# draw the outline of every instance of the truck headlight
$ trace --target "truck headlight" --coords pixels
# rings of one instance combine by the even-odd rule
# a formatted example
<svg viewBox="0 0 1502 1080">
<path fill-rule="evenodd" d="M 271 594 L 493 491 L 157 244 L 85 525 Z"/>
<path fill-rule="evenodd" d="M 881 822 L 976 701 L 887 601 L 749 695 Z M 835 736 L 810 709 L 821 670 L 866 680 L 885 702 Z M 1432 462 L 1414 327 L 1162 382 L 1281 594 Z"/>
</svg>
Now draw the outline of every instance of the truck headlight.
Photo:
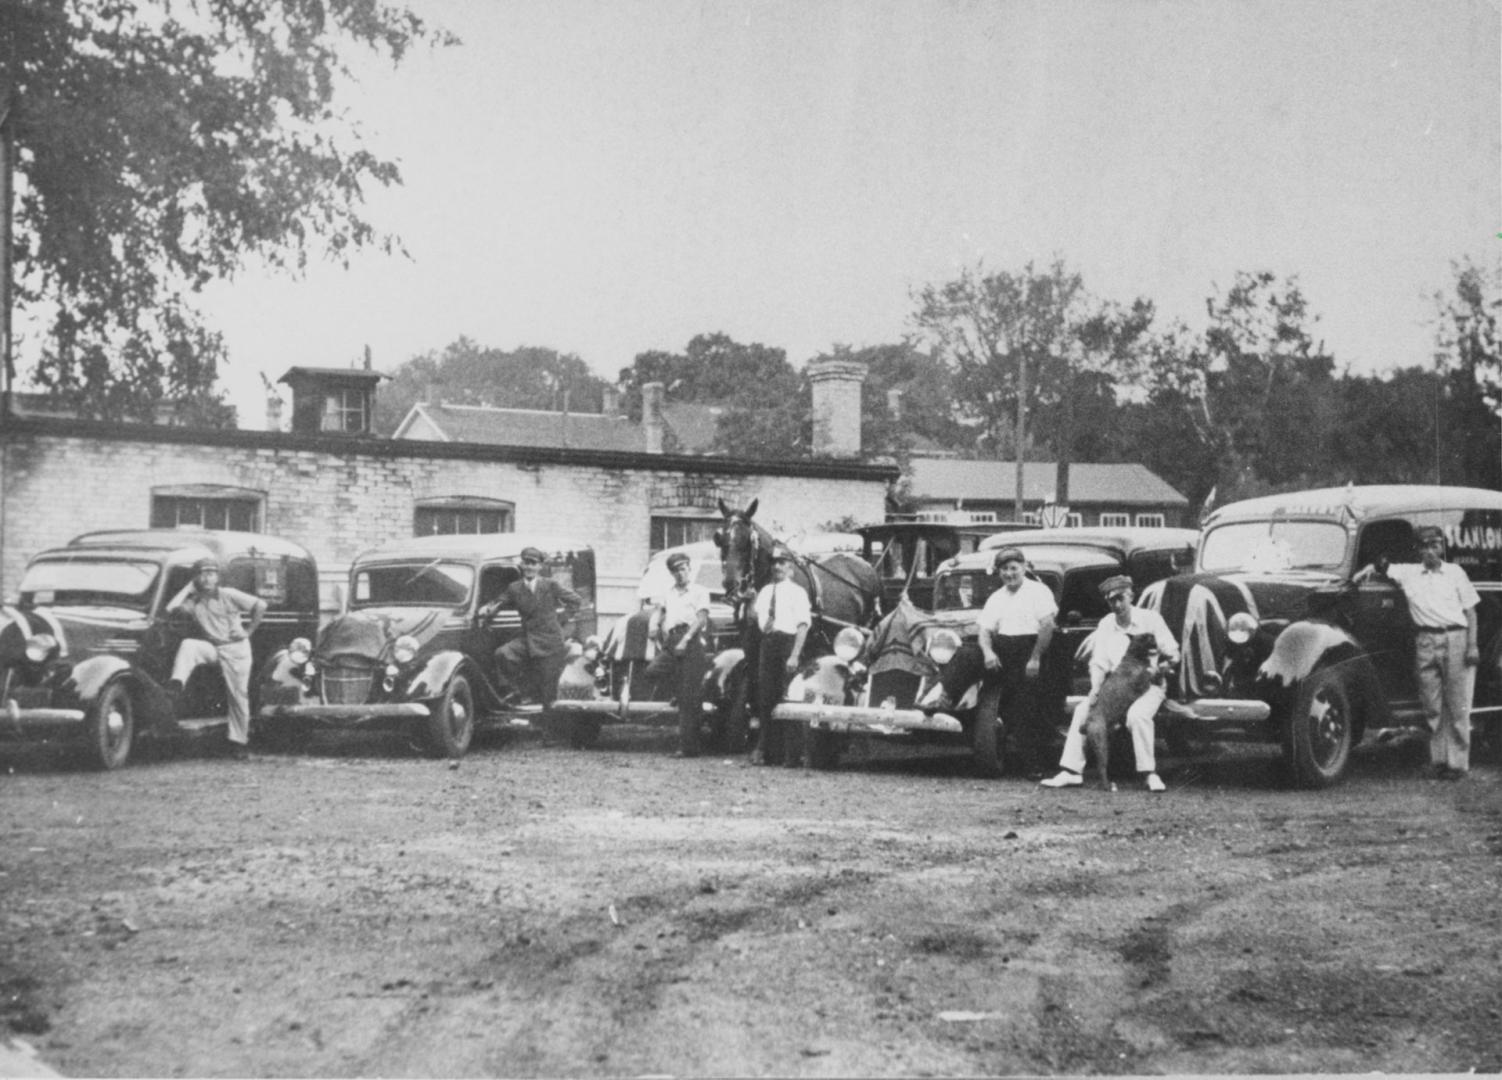
<svg viewBox="0 0 1502 1080">
<path fill-rule="evenodd" d="M 406 665 L 416 656 L 419 646 L 418 641 L 410 635 L 402 635 L 397 638 L 393 644 L 392 656 L 398 664 Z"/>
<path fill-rule="evenodd" d="M 300 666 L 305 664 L 310 660 L 312 652 L 312 645 L 308 638 L 299 637 L 292 640 L 288 647 L 288 658 L 293 665 Z"/>
<path fill-rule="evenodd" d="M 859 629 L 852 627 L 845 627 L 839 631 L 833 643 L 833 651 L 839 659 L 848 663 L 854 659 L 861 651 L 864 645 L 864 638 Z"/>
<path fill-rule="evenodd" d="M 945 628 L 939 628 L 929 632 L 926 638 L 925 647 L 930 658 L 940 666 L 947 664 L 953 657 L 961 645 L 961 638 L 955 631 Z"/>
<path fill-rule="evenodd" d="M 58 643 L 55 637 L 49 634 L 42 633 L 27 638 L 25 646 L 25 653 L 27 660 L 35 664 L 40 664 L 49 658 L 58 647 Z"/>
<path fill-rule="evenodd" d="M 1229 619 L 1227 626 L 1227 636 L 1232 643 L 1239 645 L 1244 644 L 1251 640 L 1257 629 L 1257 621 L 1252 615 L 1246 612 L 1238 612 Z"/>
</svg>

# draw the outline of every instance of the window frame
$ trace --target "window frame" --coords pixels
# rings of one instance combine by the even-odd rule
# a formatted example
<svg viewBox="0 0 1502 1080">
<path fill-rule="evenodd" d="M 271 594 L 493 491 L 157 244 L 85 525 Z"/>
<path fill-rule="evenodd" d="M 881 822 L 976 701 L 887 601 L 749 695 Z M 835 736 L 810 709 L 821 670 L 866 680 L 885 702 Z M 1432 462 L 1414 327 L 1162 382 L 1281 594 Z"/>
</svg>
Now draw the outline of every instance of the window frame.
<svg viewBox="0 0 1502 1080">
<path fill-rule="evenodd" d="M 227 531 L 261 533 L 265 531 L 265 492 L 227 485 L 201 485 L 162 485 L 151 489 L 148 519 L 150 528 L 200 528 L 212 531 Z M 181 509 L 192 504 L 197 504 L 198 513 L 185 518 Z M 220 514 L 223 524 L 216 523 Z M 168 508 L 173 511 L 169 519 Z"/>
<path fill-rule="evenodd" d="M 515 531 L 515 502 L 488 497 L 464 495 L 446 495 L 417 500 L 413 508 L 412 528 L 414 537 L 453 535 L 497 535 Z M 451 515 L 454 528 L 446 529 L 433 528 L 424 530 L 422 526 L 424 517 L 428 515 L 435 524 L 441 524 L 441 515 Z M 485 515 L 495 515 L 497 529 L 479 529 Z M 462 530 L 457 527 L 465 516 L 471 517 L 476 528 Z"/>
</svg>

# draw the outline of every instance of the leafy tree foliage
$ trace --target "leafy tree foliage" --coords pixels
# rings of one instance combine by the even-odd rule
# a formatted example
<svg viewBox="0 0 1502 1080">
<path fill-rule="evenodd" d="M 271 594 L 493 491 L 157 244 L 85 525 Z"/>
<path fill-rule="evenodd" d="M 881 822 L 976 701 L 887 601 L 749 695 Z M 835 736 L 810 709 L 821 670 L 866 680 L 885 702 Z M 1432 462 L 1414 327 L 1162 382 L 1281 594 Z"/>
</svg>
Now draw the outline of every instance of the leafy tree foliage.
<svg viewBox="0 0 1502 1080">
<path fill-rule="evenodd" d="M 641 419 L 641 386 L 661 381 L 668 401 L 721 405 L 726 408 L 719 418 L 713 449 L 727 454 L 773 460 L 807 457 L 810 445 L 810 409 L 806 381 L 788 362 L 784 350 L 757 344 L 740 344 L 723 333 L 695 335 L 681 355 L 656 351 L 639 353 L 632 366 L 621 370 L 619 384 L 623 393 L 623 408 L 633 419 Z"/>
<path fill-rule="evenodd" d="M 25 0 L 0 3 L 0 112 L 9 104 L 9 127 L 17 152 L 15 263 L 17 308 L 44 322 L 34 379 L 87 416 L 146 418 L 163 397 L 210 399 L 224 346 L 195 311 L 195 296 L 209 281 L 228 278 L 251 259 L 296 272 L 316 253 L 343 259 L 367 244 L 393 251 L 396 241 L 377 232 L 361 213 L 365 187 L 399 183 L 397 167 L 368 153 L 343 125 L 334 97 L 347 78 L 346 53 L 366 49 L 397 62 L 418 42 L 449 42 L 402 8 L 371 0 Z"/>
<path fill-rule="evenodd" d="M 391 434 L 414 404 L 424 402 L 475 405 L 509 408 L 600 412 L 607 383 L 593 374 L 579 357 L 545 348 L 523 347 L 509 352 L 480 346 L 463 336 L 439 352 L 426 354 L 405 362 L 379 391 L 372 429 L 381 434 Z"/>
<path fill-rule="evenodd" d="M 1502 488 L 1502 434 L 1498 427 L 1498 411 L 1502 409 L 1502 341 L 1497 312 L 1502 306 L 1502 268 L 1483 269 L 1466 259 L 1453 265 L 1453 293 L 1435 297 L 1439 312 L 1437 338 L 1439 367 L 1444 384 L 1442 399 L 1444 418 L 1440 430 L 1444 434 L 1436 453 L 1440 475 L 1455 477 L 1450 482 Z"/>
</svg>

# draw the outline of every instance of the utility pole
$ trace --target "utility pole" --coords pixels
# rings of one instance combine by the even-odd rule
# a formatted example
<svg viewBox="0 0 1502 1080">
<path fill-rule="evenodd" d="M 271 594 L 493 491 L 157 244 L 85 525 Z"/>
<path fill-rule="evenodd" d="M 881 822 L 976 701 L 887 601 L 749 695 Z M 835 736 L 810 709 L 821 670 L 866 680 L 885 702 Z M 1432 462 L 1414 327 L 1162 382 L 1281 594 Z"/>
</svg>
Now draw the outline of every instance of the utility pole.
<svg viewBox="0 0 1502 1080">
<path fill-rule="evenodd" d="M 12 346 L 12 195 L 14 146 L 12 132 L 13 92 L 7 87 L 0 98 L 0 416 L 8 415 L 14 383 L 14 366 Z"/>
<path fill-rule="evenodd" d="M 1018 393 L 1014 450 L 1016 475 L 1013 521 L 1019 522 L 1023 521 L 1024 488 L 1024 459 L 1027 411 L 1027 358 L 1025 350 L 1018 349 Z"/>
</svg>

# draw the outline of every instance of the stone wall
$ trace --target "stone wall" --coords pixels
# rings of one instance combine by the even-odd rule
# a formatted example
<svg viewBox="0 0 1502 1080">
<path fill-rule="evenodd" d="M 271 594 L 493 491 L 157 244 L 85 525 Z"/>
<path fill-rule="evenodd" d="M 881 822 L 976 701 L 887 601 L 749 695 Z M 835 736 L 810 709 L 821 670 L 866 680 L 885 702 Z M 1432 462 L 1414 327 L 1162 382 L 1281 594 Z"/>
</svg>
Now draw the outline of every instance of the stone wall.
<svg viewBox="0 0 1502 1080">
<path fill-rule="evenodd" d="M 650 517 L 658 510 L 715 512 L 719 499 L 737 507 L 759 498 L 758 520 L 778 535 L 819 529 L 840 518 L 881 521 L 891 468 L 855 465 L 754 463 L 664 456 L 311 437 L 262 432 L 195 433 L 174 429 L 10 419 L 0 436 L 0 595 L 11 598 L 29 557 L 86 531 L 149 526 L 153 493 L 165 487 L 212 485 L 260 494 L 263 508 L 262 530 L 304 544 L 319 561 L 329 604 L 352 557 L 371 546 L 413 535 L 415 503 L 421 499 L 467 496 L 506 501 L 514 505 L 515 531 L 567 538 L 596 548 L 601 615 L 619 614 L 635 607 L 634 590 L 649 553 Z"/>
</svg>

